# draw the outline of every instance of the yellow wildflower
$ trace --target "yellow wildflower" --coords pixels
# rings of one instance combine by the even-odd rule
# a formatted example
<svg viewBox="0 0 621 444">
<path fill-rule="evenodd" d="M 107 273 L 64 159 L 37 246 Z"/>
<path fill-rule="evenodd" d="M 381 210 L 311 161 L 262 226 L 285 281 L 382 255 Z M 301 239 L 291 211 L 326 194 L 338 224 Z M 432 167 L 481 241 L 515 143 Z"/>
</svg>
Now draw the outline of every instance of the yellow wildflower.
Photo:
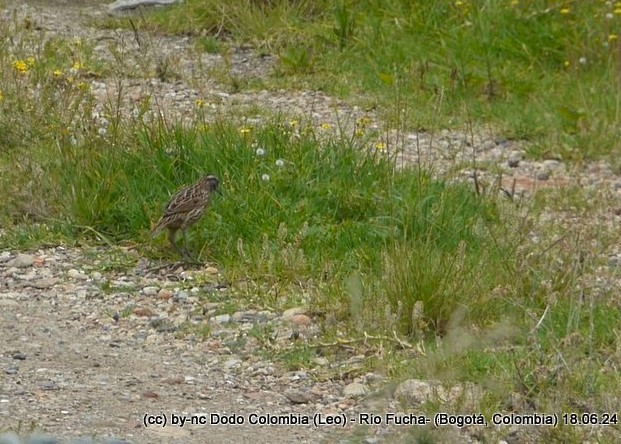
<svg viewBox="0 0 621 444">
<path fill-rule="evenodd" d="M 563 66 L 566 68 L 570 66 L 570 63 L 567 59 L 565 62 L 564 60 Z"/>
<path fill-rule="evenodd" d="M 3 93 L 2 92 L 1 90 L 0 93 L 0 102 L 3 101 L 4 97 Z"/>
<path fill-rule="evenodd" d="M 195 103 L 196 107 L 200 108 L 204 107 L 205 101 L 199 98 L 195 100 Z"/>
<path fill-rule="evenodd" d="M 239 130 L 240 133 L 244 135 L 249 133 L 251 132 L 251 128 L 249 127 L 241 127 Z"/>
<path fill-rule="evenodd" d="M 616 34 L 609 34 L 608 36 L 608 40 L 609 42 L 614 41 L 616 41 L 618 37 Z"/>
<path fill-rule="evenodd" d="M 365 116 L 358 119 L 357 124 L 361 127 L 365 128 L 369 126 L 370 125 L 372 121 L 369 117 Z"/>
<path fill-rule="evenodd" d="M 56 77 L 61 77 L 63 73 L 62 72 L 60 69 L 57 69 L 53 71 L 53 76 Z"/>
<path fill-rule="evenodd" d="M 296 127 L 299 123 L 299 121 L 295 119 L 293 119 L 288 122 L 291 127 Z"/>
<path fill-rule="evenodd" d="M 27 63 L 23 60 L 17 60 L 13 62 L 13 68 L 17 71 L 21 73 L 27 73 L 29 69 Z"/>
<path fill-rule="evenodd" d="M 79 70 L 84 67 L 83 66 L 79 61 L 75 61 L 72 66 L 72 69 L 77 70 Z"/>
<path fill-rule="evenodd" d="M 614 14 L 619 15 L 621 14 L 621 7 L 616 7 L 613 11 Z"/>
<path fill-rule="evenodd" d="M 28 67 L 33 67 L 35 63 L 35 58 L 33 57 L 29 57 L 26 59 L 26 63 Z"/>
<path fill-rule="evenodd" d="M 321 129 L 326 130 L 332 129 L 331 128 L 331 124 L 330 124 L 326 122 L 325 122 L 320 125 Z"/>
<path fill-rule="evenodd" d="M 570 13 L 570 8 L 566 7 L 563 8 L 559 10 L 560 14 L 566 15 Z"/>
<path fill-rule="evenodd" d="M 376 150 L 381 151 L 386 151 L 387 147 L 386 143 L 382 142 L 377 142 L 375 145 Z"/>
</svg>

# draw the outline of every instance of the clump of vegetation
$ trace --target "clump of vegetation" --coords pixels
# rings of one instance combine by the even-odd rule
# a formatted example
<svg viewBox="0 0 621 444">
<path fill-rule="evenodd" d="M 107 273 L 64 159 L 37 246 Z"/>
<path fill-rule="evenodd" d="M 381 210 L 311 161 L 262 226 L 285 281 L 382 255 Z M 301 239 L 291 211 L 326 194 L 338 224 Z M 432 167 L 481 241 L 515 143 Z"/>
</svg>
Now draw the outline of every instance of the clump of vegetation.
<svg viewBox="0 0 621 444">
<path fill-rule="evenodd" d="M 275 77 L 263 81 L 262 87 L 313 87 L 378 105 L 389 122 L 420 128 L 461 125 L 471 121 L 489 123 L 509 136 L 532 140 L 531 154 L 579 160 L 608 154 L 616 147 L 619 136 L 618 102 L 620 97 L 618 52 L 621 9 L 613 2 L 592 2 L 475 0 L 448 2 L 408 2 L 392 0 L 382 2 L 278 1 L 266 2 L 250 0 L 228 3 L 217 0 L 190 0 L 175 8 L 147 16 L 139 26 L 175 33 L 202 33 L 223 38 L 231 44 L 252 43 L 261 51 L 279 54 L 281 66 Z M 394 104 L 409 103 L 408 108 L 395 110 Z M 113 19 L 111 26 L 120 26 L 128 23 Z"/>
</svg>

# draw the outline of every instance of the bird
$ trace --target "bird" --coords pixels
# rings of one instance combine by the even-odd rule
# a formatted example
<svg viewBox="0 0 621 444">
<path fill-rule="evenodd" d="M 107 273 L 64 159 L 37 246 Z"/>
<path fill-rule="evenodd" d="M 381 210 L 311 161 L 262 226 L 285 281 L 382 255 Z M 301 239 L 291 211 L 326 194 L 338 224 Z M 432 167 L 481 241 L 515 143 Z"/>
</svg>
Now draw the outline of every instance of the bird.
<svg viewBox="0 0 621 444">
<path fill-rule="evenodd" d="M 152 237 L 154 237 L 164 229 L 168 229 L 168 239 L 174 249 L 186 260 L 190 260 L 191 257 L 187 249 L 185 235 L 186 229 L 197 222 L 201 217 L 209 205 L 212 194 L 218 190 L 219 182 L 216 176 L 209 174 L 201 178 L 193 184 L 185 187 L 181 189 L 172 196 L 165 209 L 163 214 L 152 230 Z M 180 229 L 184 246 L 180 249 L 175 241 L 177 233 Z"/>
</svg>

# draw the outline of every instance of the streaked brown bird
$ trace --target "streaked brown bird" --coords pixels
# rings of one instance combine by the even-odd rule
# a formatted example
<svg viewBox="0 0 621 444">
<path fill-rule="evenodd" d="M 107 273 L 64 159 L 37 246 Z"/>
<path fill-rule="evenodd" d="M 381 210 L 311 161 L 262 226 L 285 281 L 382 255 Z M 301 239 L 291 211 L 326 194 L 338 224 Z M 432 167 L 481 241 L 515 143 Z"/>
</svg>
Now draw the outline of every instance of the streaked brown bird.
<svg viewBox="0 0 621 444">
<path fill-rule="evenodd" d="M 203 177 L 195 183 L 180 190 L 172 196 L 164 211 L 164 213 L 151 232 L 154 238 L 158 233 L 164 229 L 168 229 L 168 239 L 175 250 L 185 259 L 191 259 L 186 246 L 185 231 L 188 227 L 196 223 L 201 217 L 208 206 L 212 194 L 217 191 L 219 183 L 218 179 L 212 175 L 208 175 Z M 176 235 L 179 230 L 181 230 L 184 246 L 181 250 L 175 241 Z"/>
</svg>

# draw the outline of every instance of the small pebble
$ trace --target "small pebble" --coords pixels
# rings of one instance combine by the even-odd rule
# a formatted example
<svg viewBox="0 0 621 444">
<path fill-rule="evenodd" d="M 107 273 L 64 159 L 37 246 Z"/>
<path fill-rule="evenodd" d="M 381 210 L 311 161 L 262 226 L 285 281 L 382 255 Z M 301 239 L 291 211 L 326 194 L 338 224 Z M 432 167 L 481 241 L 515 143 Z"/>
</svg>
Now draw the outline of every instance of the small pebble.
<svg viewBox="0 0 621 444">
<path fill-rule="evenodd" d="M 220 315 L 215 316 L 211 319 L 216 322 L 222 324 L 226 324 L 231 322 L 231 315 L 227 314 L 222 314 Z"/>
<path fill-rule="evenodd" d="M 84 273 L 77 270 L 77 269 L 72 268 L 68 270 L 67 274 L 70 278 L 78 280 L 87 280 L 88 276 Z"/>
<path fill-rule="evenodd" d="M 157 294 L 158 294 L 159 288 L 155 286 L 147 286 L 143 288 L 142 291 L 145 296 L 153 296 Z"/>
<path fill-rule="evenodd" d="M 550 171 L 546 169 L 541 169 L 537 172 L 536 176 L 537 180 L 542 181 L 547 181 L 550 177 Z"/>
<path fill-rule="evenodd" d="M 509 156 L 508 160 L 507 161 L 508 166 L 512 168 L 517 168 L 523 158 L 523 153 L 520 151 L 512 151 Z"/>
<path fill-rule="evenodd" d="M 366 385 L 356 382 L 354 382 L 349 384 L 345 387 L 343 391 L 343 395 L 348 398 L 352 398 L 361 397 L 365 395 L 367 391 Z"/>
</svg>

